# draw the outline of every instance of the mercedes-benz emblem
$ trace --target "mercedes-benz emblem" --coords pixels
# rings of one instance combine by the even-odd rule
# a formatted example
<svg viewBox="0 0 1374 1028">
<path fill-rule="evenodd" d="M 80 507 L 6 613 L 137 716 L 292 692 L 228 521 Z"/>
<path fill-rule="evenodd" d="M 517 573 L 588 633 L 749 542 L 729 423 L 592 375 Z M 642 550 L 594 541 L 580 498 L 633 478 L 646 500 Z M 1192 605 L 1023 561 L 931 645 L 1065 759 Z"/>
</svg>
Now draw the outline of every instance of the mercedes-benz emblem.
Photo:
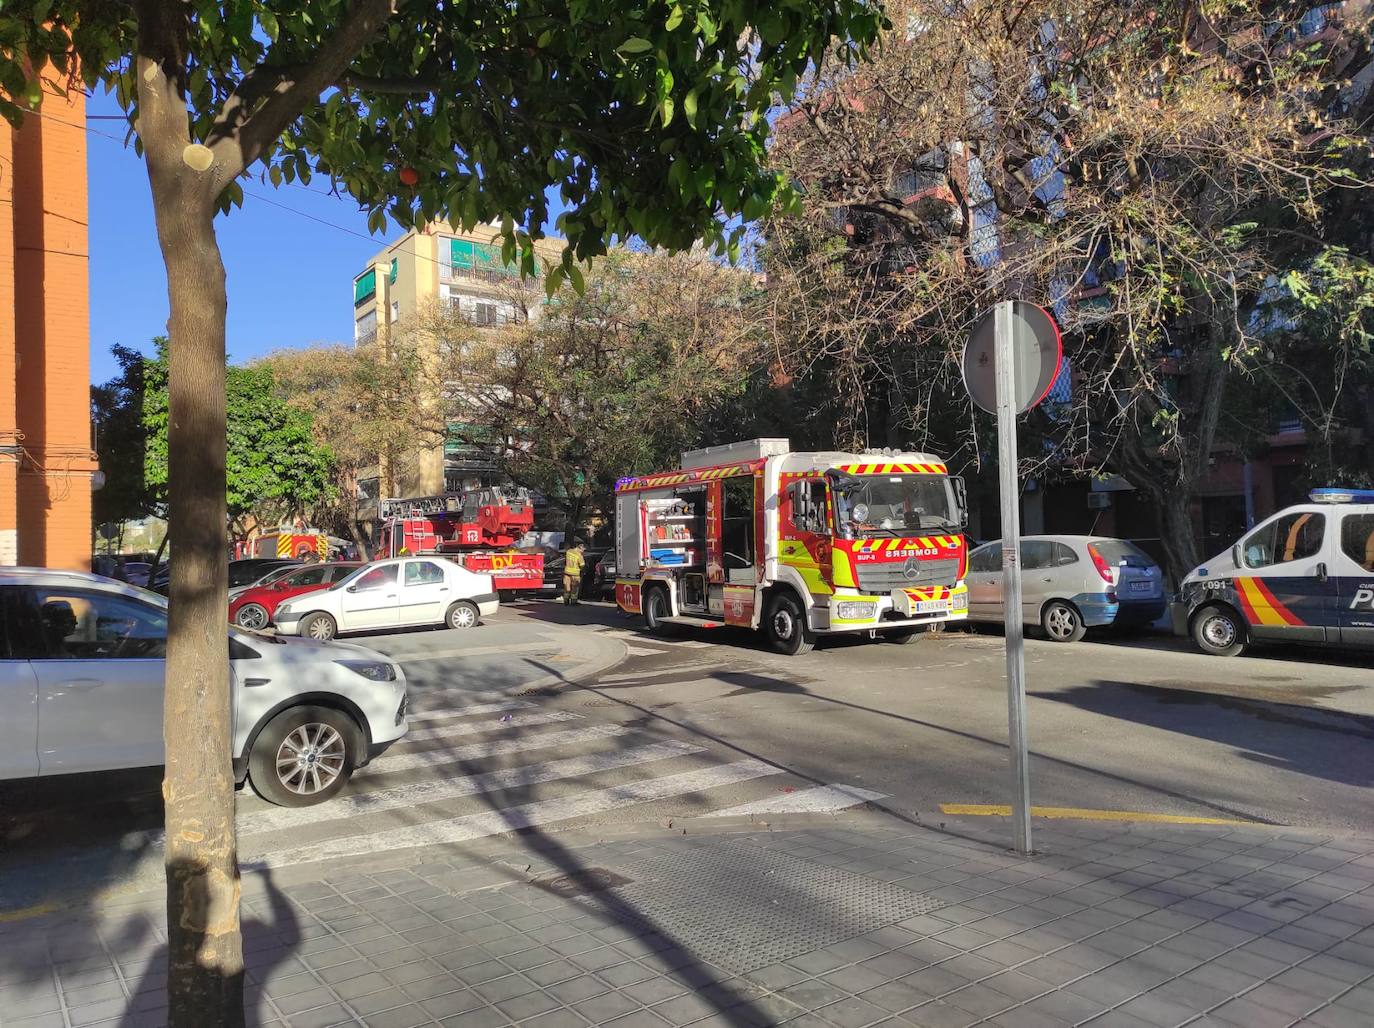
<svg viewBox="0 0 1374 1028">
<path fill-rule="evenodd" d="M 919 560 L 915 557 L 909 557 L 906 561 L 903 567 L 902 573 L 905 578 L 909 580 L 915 580 L 920 575 Z"/>
</svg>

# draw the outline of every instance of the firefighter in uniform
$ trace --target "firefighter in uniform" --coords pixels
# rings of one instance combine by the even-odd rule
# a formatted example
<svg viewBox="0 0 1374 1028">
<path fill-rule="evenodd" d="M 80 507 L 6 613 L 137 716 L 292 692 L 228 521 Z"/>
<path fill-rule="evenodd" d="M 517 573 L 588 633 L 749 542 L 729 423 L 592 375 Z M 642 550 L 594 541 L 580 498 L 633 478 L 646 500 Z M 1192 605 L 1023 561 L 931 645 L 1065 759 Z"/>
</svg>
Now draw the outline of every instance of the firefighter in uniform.
<svg viewBox="0 0 1374 1028">
<path fill-rule="evenodd" d="M 563 602 L 568 605 L 575 605 L 579 603 L 579 596 L 584 565 L 584 544 L 577 541 L 566 553 L 563 580 Z"/>
</svg>

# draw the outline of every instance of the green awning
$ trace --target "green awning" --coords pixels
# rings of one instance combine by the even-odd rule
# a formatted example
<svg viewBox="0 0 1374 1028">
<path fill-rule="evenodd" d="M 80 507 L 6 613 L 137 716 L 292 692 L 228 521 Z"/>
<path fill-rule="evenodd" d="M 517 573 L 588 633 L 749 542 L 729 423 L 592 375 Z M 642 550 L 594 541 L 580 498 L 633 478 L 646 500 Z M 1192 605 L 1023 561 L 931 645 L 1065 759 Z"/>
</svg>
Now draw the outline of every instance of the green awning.
<svg viewBox="0 0 1374 1028">
<path fill-rule="evenodd" d="M 501 247 L 456 238 L 451 241 L 451 266 L 455 269 L 460 269 L 514 276 L 519 276 L 519 264 L 506 265 L 502 262 Z"/>
<path fill-rule="evenodd" d="M 373 268 L 355 280 L 355 306 L 361 304 L 376 294 L 376 272 Z"/>
</svg>

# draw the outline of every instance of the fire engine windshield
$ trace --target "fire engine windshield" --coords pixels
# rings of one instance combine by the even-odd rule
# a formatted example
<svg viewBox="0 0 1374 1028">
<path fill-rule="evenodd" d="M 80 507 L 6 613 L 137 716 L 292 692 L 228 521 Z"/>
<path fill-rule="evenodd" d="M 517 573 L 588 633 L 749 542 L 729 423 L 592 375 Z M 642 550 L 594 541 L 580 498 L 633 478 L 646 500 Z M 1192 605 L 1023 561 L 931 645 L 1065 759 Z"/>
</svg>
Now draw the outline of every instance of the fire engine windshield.
<svg viewBox="0 0 1374 1028">
<path fill-rule="evenodd" d="M 859 538 L 877 536 L 899 536 L 915 531 L 940 531 L 959 530 L 961 526 L 953 489 L 947 476 L 926 474 L 876 475 L 858 476 L 832 472 L 832 491 L 835 498 L 835 514 L 840 537 Z"/>
</svg>

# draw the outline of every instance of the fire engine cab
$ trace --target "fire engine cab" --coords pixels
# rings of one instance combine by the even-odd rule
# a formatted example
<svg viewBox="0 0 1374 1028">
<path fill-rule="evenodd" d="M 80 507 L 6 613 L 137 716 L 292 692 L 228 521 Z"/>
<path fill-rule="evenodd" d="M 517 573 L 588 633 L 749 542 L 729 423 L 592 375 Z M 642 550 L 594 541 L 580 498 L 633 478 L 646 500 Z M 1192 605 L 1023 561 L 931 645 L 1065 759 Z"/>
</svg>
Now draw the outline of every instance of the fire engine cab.
<svg viewBox="0 0 1374 1028">
<path fill-rule="evenodd" d="M 533 528 L 534 508 L 527 490 L 489 488 L 434 496 L 382 500 L 381 505 L 382 527 L 376 557 L 385 558 L 414 554 L 444 555 L 473 572 L 491 575 L 497 590 L 539 589 L 543 582 L 543 553 L 518 552 L 515 547 L 523 536 Z"/>
<path fill-rule="evenodd" d="M 777 652 L 806 653 L 821 634 L 867 632 L 872 637 L 905 642 L 934 624 L 967 617 L 964 486 L 938 458 L 924 453 L 791 452 L 787 439 L 759 439 L 684 453 L 678 470 L 624 479 L 617 484 L 617 602 L 624 611 L 641 614 L 651 632 L 676 624 L 709 628 L 725 624 L 762 629 Z"/>
</svg>

